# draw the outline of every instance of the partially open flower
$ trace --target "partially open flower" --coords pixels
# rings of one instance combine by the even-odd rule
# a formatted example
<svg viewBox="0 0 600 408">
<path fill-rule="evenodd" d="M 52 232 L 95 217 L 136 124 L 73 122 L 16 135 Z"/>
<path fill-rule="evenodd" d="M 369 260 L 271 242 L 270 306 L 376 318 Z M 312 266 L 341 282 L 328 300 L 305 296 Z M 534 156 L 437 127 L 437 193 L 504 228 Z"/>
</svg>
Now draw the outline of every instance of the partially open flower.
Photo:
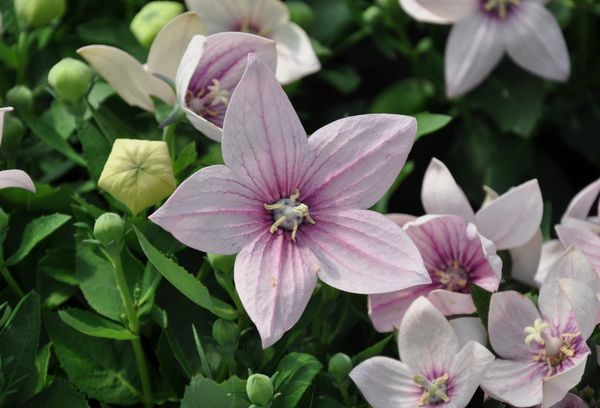
<svg viewBox="0 0 600 408">
<path fill-rule="evenodd" d="M 129 208 L 134 215 L 151 206 L 157 204 L 172 193 L 176 187 L 176 182 L 173 172 L 172 164 L 166 143 L 162 141 L 154 141 L 123 139 L 117 139 L 114 144 L 98 183 L 99 187 L 107 191 L 116 199 Z"/>
</svg>

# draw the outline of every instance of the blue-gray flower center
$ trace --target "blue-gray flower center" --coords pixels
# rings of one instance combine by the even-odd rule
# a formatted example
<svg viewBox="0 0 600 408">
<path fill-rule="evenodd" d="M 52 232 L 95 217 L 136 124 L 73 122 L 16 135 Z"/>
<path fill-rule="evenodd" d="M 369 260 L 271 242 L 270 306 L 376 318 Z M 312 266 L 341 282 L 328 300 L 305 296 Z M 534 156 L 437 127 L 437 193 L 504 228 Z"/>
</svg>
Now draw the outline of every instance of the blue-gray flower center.
<svg viewBox="0 0 600 408">
<path fill-rule="evenodd" d="M 274 233 L 280 228 L 291 232 L 291 237 L 292 241 L 295 241 L 298 229 L 305 221 L 313 225 L 315 222 L 311 217 L 309 213 L 309 209 L 307 205 L 297 201 L 300 194 L 298 190 L 288 198 L 281 199 L 273 204 L 264 204 L 265 209 L 272 212 L 273 223 L 270 229 L 270 233 Z"/>
<path fill-rule="evenodd" d="M 448 389 L 448 384 L 449 376 L 446 372 L 444 375 L 431 381 L 421 376 L 417 376 L 413 377 L 413 381 L 424 391 L 417 406 L 422 407 L 426 405 L 435 405 L 449 402 L 451 398 L 447 395 Z"/>
</svg>

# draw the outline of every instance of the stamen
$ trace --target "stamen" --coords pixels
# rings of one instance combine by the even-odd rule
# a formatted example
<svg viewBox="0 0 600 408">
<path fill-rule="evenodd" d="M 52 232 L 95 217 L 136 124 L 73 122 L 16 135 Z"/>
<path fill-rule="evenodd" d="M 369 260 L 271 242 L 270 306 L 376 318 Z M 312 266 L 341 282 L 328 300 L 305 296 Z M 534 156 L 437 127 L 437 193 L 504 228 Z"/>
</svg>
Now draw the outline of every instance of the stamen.
<svg viewBox="0 0 600 408">
<path fill-rule="evenodd" d="M 296 189 L 294 193 L 290 197 L 290 202 L 292 203 L 296 203 L 296 201 L 300 195 L 300 193 L 298 189 Z"/>
<path fill-rule="evenodd" d="M 272 225 L 270 229 L 270 233 L 272 234 L 276 232 L 279 227 L 286 221 L 286 217 L 284 216 L 282 216 L 276 220 Z"/>
<path fill-rule="evenodd" d="M 447 372 L 443 376 L 439 377 L 432 381 L 429 381 L 421 376 L 414 376 L 413 380 L 419 387 L 425 389 L 419 401 L 418 406 L 421 407 L 427 404 L 436 404 L 442 402 L 446 403 L 450 401 L 450 399 L 447 394 L 447 382 L 450 378 Z"/>
<path fill-rule="evenodd" d="M 300 192 L 297 188 L 294 193 L 289 198 L 280 200 L 272 204 L 264 204 L 265 209 L 272 212 L 274 222 L 270 228 L 270 232 L 273 234 L 280 228 L 290 231 L 291 235 L 291 239 L 295 242 L 299 228 L 303 223 L 305 221 L 310 224 L 315 224 L 315 222 L 309 214 L 309 207 L 305 204 L 297 201 L 300 196 Z"/>
<path fill-rule="evenodd" d="M 213 79 L 212 81 L 213 85 L 207 87 L 210 92 L 209 94 L 212 98 L 210 105 L 212 106 L 216 106 L 220 104 L 227 106 L 229 102 L 229 98 L 230 92 L 227 90 L 221 89 L 221 85 L 219 79 Z"/>
<path fill-rule="evenodd" d="M 284 208 L 284 205 L 279 203 L 271 204 L 266 204 L 265 202 L 264 207 L 265 209 L 269 211 L 274 211 L 272 210 L 280 209 Z"/>
</svg>

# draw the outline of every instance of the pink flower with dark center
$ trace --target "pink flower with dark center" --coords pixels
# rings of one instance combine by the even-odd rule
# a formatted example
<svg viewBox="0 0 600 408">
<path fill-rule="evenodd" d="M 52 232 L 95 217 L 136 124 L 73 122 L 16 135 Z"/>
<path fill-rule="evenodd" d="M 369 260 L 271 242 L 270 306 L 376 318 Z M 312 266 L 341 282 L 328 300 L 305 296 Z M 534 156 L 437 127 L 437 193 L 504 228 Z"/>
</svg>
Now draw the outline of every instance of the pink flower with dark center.
<svg viewBox="0 0 600 408">
<path fill-rule="evenodd" d="M 502 260 L 497 256 L 494 244 L 478 233 L 475 225 L 458 216 L 425 216 L 405 225 L 405 231 L 417 246 L 424 260 L 426 268 L 432 280 L 430 284 L 422 285 L 396 292 L 369 296 L 369 314 L 376 329 L 382 332 L 395 330 L 399 327 L 406 311 L 413 301 L 420 296 L 425 296 L 445 315 L 471 314 L 476 311 L 470 293 L 470 284 L 475 284 L 492 292 L 498 289 L 502 271 Z"/>
<path fill-rule="evenodd" d="M 251 53 L 246 71 L 231 98 L 224 122 L 222 148 L 225 165 L 204 168 L 185 181 L 151 219 L 185 244 L 198 250 L 223 254 L 237 254 L 234 273 L 236 288 L 247 312 L 259 330 L 264 348 L 272 345 L 299 320 L 319 278 L 329 285 L 346 291 L 365 294 L 389 292 L 431 282 L 417 248 L 402 229 L 382 215 L 368 210 L 390 187 L 404 164 L 415 138 L 416 122 L 414 118 L 395 115 L 368 115 L 345 118 L 320 129 L 308 138 L 290 102 L 269 68 Z"/>
</svg>

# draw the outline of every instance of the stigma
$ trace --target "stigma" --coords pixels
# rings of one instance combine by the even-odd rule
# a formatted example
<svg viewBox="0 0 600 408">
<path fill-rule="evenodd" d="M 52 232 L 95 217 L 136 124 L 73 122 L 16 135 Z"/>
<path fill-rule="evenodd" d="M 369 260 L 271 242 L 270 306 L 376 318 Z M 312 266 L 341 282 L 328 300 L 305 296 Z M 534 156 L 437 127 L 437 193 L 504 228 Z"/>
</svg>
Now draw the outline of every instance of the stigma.
<svg viewBox="0 0 600 408">
<path fill-rule="evenodd" d="M 427 404 L 436 405 L 434 404 L 446 403 L 450 401 L 450 399 L 447 394 L 448 388 L 447 383 L 449 379 L 449 375 L 446 373 L 442 376 L 437 378 L 432 381 L 430 381 L 421 376 L 414 376 L 413 380 L 418 386 L 424 390 L 424 391 L 418 404 L 419 407 L 423 407 Z"/>
<path fill-rule="evenodd" d="M 296 241 L 296 236 L 299 228 L 305 221 L 310 224 L 315 224 L 309 213 L 309 209 L 307 205 L 297 201 L 301 193 L 297 190 L 288 198 L 282 199 L 273 204 L 264 204 L 265 209 L 272 212 L 273 222 L 270 228 L 270 233 L 273 234 L 280 228 L 291 232 L 291 237 L 292 241 Z"/>
<path fill-rule="evenodd" d="M 497 14 L 501 19 L 505 19 L 509 14 L 513 7 L 520 5 L 520 0 L 483 0 L 483 8 L 486 12 L 491 13 Z"/>
</svg>

